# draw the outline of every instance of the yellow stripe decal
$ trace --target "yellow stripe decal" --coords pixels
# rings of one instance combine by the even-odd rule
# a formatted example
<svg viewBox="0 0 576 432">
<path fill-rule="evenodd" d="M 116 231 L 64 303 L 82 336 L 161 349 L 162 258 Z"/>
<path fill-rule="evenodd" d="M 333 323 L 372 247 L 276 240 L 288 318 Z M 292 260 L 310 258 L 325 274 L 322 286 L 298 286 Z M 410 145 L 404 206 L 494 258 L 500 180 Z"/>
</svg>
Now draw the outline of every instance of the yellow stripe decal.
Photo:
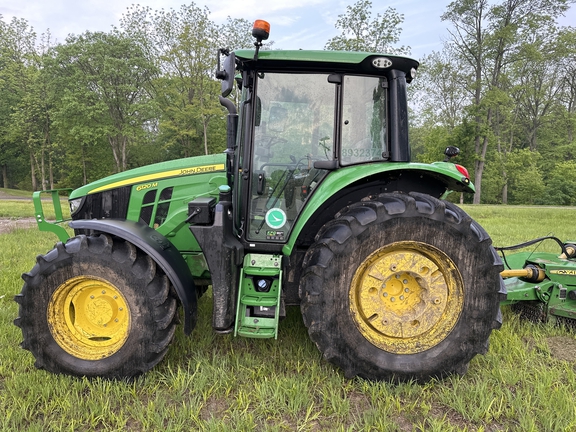
<svg viewBox="0 0 576 432">
<path fill-rule="evenodd" d="M 208 165 L 195 167 L 185 168 L 146 175 L 130 178 L 110 184 L 92 190 L 87 194 L 92 194 L 98 192 L 128 185 L 173 177 L 207 173 L 220 171 L 224 171 L 226 165 L 222 164 L 217 164 L 213 165 Z"/>
</svg>

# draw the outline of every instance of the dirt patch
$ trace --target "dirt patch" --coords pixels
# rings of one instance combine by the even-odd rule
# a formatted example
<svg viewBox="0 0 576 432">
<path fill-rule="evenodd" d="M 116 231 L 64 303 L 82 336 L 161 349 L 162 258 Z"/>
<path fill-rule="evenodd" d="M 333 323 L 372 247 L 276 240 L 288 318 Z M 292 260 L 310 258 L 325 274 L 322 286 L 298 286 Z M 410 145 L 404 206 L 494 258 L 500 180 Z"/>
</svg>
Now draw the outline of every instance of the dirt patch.
<svg viewBox="0 0 576 432">
<path fill-rule="evenodd" d="M 21 228 L 29 228 L 37 226 L 36 221 L 34 217 L 24 217 L 20 218 L 14 217 L 2 217 L 0 220 L 0 235 L 9 233 L 16 229 Z M 0 200 L 19 200 L 32 201 L 32 196 L 17 196 L 8 194 L 1 190 L 0 191 Z M 42 199 L 43 201 L 46 199 Z"/>
<path fill-rule="evenodd" d="M 15 195 L 11 195 L 1 190 L 0 191 L 0 200 L 4 199 L 9 200 L 32 200 L 32 196 L 25 196 Z"/>
<path fill-rule="evenodd" d="M 0 218 L 0 235 L 9 233 L 16 229 L 21 228 L 30 228 L 36 226 L 36 221 L 34 217 L 30 217 L 26 218 Z"/>
<path fill-rule="evenodd" d="M 547 339 L 547 343 L 551 354 L 554 358 L 561 360 L 572 362 L 576 362 L 576 339 L 566 336 L 557 336 L 555 337 L 551 337 Z"/>
</svg>

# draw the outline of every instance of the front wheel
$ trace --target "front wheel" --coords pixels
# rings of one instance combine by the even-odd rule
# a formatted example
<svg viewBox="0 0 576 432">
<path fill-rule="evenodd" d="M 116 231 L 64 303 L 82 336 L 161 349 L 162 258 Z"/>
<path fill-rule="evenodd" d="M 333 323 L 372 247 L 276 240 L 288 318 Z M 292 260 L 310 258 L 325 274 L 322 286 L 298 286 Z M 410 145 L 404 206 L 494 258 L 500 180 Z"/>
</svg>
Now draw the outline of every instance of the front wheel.
<svg viewBox="0 0 576 432">
<path fill-rule="evenodd" d="M 147 371 L 163 358 L 174 335 L 176 323 L 177 302 L 168 279 L 156 266 L 155 262 L 131 243 L 101 234 L 93 236 L 80 235 L 69 240 L 66 244 L 58 243 L 52 251 L 38 258 L 35 267 L 23 276 L 25 283 L 21 293 L 14 298 L 20 305 L 18 318 L 14 322 L 22 331 L 24 340 L 21 345 L 35 356 L 37 367 L 53 372 L 79 376 L 97 376 L 109 378 L 122 378 L 135 376 Z"/>
<path fill-rule="evenodd" d="M 502 266 L 486 232 L 457 206 L 423 194 L 388 193 L 347 207 L 321 229 L 304 260 L 304 270 L 300 285 L 303 317 L 311 338 L 323 353 L 325 358 L 343 369 L 347 377 L 359 376 L 370 379 L 425 381 L 430 378 L 465 372 L 472 357 L 487 350 L 490 332 L 502 324 L 499 303 L 505 290 L 499 274 Z"/>
</svg>

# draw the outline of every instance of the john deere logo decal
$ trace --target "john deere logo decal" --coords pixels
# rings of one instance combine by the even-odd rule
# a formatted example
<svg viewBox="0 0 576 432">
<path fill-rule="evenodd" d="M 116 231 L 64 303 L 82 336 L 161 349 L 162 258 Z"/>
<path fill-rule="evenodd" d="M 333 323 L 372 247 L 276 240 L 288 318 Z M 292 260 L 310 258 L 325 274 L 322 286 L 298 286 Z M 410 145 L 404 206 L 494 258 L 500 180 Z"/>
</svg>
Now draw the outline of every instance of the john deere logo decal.
<svg viewBox="0 0 576 432">
<path fill-rule="evenodd" d="M 282 209 L 278 208 L 272 208 L 265 214 L 265 222 L 269 227 L 274 229 L 278 229 L 282 228 L 285 224 L 287 219 L 286 214 Z"/>
<path fill-rule="evenodd" d="M 551 270 L 550 273 L 554 274 L 570 276 L 576 276 L 576 270 Z"/>
</svg>

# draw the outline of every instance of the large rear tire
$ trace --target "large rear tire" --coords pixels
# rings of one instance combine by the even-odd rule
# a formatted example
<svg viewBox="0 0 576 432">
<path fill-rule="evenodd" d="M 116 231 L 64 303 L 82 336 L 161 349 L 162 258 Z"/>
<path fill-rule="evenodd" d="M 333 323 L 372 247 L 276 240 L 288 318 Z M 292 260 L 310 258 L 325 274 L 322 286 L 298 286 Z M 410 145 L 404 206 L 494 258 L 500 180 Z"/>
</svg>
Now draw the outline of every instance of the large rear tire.
<svg viewBox="0 0 576 432">
<path fill-rule="evenodd" d="M 18 318 L 14 322 L 22 331 L 24 339 L 21 346 L 34 354 L 37 367 L 51 372 L 80 376 L 115 378 L 133 377 L 149 370 L 163 358 L 174 336 L 176 325 L 177 302 L 168 279 L 150 257 L 128 242 L 102 234 L 94 236 L 80 235 L 69 240 L 66 244 L 58 243 L 54 249 L 45 255 L 37 257 L 37 263 L 31 271 L 22 276 L 25 282 L 22 291 L 15 299 L 20 305 Z"/>
<path fill-rule="evenodd" d="M 499 274 L 502 269 L 501 260 L 491 246 L 491 240 L 485 231 L 457 206 L 423 194 L 388 193 L 347 207 L 319 231 L 314 244 L 306 254 L 300 287 L 301 305 L 304 321 L 311 337 L 327 360 L 342 368 L 347 377 L 360 376 L 368 379 L 401 381 L 408 380 L 423 381 L 453 373 L 464 373 L 475 354 L 486 352 L 491 331 L 501 326 L 500 301 L 506 292 Z"/>
</svg>

